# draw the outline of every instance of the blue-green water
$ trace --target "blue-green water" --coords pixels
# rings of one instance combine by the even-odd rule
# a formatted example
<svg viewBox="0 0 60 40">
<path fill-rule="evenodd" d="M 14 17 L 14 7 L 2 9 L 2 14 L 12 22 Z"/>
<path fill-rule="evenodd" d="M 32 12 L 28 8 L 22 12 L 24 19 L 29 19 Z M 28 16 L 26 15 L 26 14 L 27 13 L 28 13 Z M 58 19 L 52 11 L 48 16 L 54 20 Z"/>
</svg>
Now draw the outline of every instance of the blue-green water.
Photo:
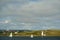
<svg viewBox="0 0 60 40">
<path fill-rule="evenodd" d="M 56 36 L 46 37 L 33 37 L 35 38 L 27 37 L 4 37 L 0 36 L 0 40 L 60 40 L 60 36 Z"/>
</svg>

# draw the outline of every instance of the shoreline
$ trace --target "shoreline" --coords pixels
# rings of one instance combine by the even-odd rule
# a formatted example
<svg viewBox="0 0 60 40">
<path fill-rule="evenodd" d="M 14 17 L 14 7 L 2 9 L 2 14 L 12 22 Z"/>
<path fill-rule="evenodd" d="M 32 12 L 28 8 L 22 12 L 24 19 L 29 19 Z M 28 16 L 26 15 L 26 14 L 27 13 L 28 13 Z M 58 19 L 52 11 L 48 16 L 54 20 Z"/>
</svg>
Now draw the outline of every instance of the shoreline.
<svg viewBox="0 0 60 40">
<path fill-rule="evenodd" d="M 20 30 L 16 31 L 12 30 L 13 31 L 0 31 L 0 36 L 9 36 L 10 34 L 13 36 L 27 36 L 28 37 L 29 35 L 29 38 L 32 34 L 35 38 L 37 36 L 60 36 L 60 30 L 35 30 L 29 31 L 31 30 L 23 31 L 18 31 Z M 13 34 L 11 34 L 11 33 L 12 33 Z"/>
</svg>

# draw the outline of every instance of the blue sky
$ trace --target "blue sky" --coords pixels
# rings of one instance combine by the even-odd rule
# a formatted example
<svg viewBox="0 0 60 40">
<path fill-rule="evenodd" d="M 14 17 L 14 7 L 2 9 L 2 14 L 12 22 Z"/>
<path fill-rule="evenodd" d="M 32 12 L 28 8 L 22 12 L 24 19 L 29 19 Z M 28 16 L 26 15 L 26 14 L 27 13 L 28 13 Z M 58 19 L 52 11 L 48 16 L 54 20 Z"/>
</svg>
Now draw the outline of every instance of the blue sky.
<svg viewBox="0 0 60 40">
<path fill-rule="evenodd" d="M 52 29 L 60 29 L 60 0 L 1 0 L 0 3 L 0 29 L 3 30 L 3 29 L 8 30 L 22 30 L 23 28 L 23 30 L 27 29 L 32 30 L 39 30 Z"/>
</svg>

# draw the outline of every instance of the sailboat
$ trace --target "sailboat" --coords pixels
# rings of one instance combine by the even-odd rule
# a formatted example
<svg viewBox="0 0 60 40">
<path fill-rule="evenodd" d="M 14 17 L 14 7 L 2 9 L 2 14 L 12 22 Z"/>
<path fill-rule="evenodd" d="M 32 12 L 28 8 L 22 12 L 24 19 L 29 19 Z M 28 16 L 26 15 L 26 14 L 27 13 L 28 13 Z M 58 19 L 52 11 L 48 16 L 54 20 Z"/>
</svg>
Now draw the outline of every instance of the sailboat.
<svg viewBox="0 0 60 40">
<path fill-rule="evenodd" d="M 32 33 L 31 36 L 32 39 L 34 37 Z"/>
<path fill-rule="evenodd" d="M 41 36 L 46 36 L 46 34 L 44 34 L 43 30 L 41 33 Z"/>
<path fill-rule="evenodd" d="M 12 34 L 12 31 L 9 36 L 10 37 L 14 36 Z"/>
<path fill-rule="evenodd" d="M 44 34 L 42 30 L 41 34 L 43 37 Z"/>
</svg>

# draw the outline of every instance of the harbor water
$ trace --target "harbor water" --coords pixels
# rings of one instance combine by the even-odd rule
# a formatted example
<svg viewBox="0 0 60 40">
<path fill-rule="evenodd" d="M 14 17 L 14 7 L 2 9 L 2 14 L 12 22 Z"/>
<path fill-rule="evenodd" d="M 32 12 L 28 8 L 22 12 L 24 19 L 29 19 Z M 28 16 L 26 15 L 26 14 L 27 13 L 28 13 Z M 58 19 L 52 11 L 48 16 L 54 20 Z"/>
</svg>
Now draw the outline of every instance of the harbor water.
<svg viewBox="0 0 60 40">
<path fill-rule="evenodd" d="M 50 36 L 40 37 L 42 36 L 38 37 L 32 37 L 34 38 L 28 37 L 10 37 L 4 36 L 0 36 L 0 40 L 60 40 L 60 36 Z"/>
</svg>

